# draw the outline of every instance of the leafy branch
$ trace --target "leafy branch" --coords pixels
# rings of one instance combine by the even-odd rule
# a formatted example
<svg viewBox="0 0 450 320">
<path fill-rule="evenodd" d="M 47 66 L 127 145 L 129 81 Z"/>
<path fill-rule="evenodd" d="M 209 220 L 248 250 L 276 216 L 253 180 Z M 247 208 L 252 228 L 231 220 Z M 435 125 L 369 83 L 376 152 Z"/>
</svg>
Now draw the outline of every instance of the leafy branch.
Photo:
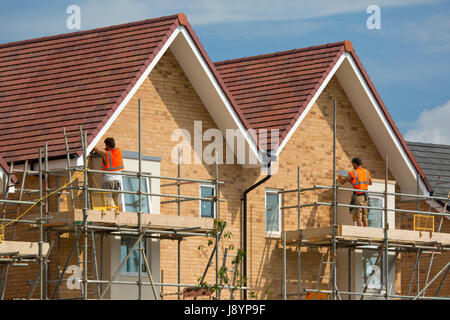
<svg viewBox="0 0 450 320">
<path fill-rule="evenodd" d="M 231 262 L 234 270 L 228 269 L 226 265 L 221 266 L 218 271 L 218 283 L 212 284 L 208 284 L 204 279 L 204 277 L 198 279 L 199 283 L 198 289 L 206 289 L 212 294 L 217 291 L 221 292 L 223 290 L 223 286 L 234 286 L 230 291 L 234 293 L 238 288 L 245 286 L 246 280 L 239 271 L 239 265 L 245 256 L 245 251 L 239 248 L 237 250 L 233 244 L 230 244 L 227 249 L 230 251 L 236 250 L 236 254 Z M 232 239 L 232 232 L 226 231 L 227 222 L 222 220 L 216 220 L 215 228 L 209 235 L 212 239 L 208 239 L 206 245 L 209 247 L 215 244 L 214 239 L 217 239 L 221 234 L 224 239 Z M 204 251 L 206 247 L 203 245 L 199 245 L 198 250 Z M 230 279 L 229 273 L 233 271 L 233 279 Z M 223 248 L 223 241 L 222 243 L 222 250 Z"/>
</svg>

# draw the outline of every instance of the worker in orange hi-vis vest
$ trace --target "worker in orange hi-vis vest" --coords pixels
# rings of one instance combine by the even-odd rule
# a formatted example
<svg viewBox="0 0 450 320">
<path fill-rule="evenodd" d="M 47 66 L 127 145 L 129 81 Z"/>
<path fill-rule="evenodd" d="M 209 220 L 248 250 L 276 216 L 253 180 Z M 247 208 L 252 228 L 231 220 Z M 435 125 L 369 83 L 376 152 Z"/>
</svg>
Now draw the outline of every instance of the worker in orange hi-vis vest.
<svg viewBox="0 0 450 320">
<path fill-rule="evenodd" d="M 372 185 L 372 181 L 370 173 L 367 169 L 362 168 L 362 160 L 359 158 L 355 158 L 351 160 L 354 170 L 349 172 L 347 177 L 339 176 L 339 182 L 344 185 L 346 182 L 350 182 L 356 190 L 368 190 L 368 186 Z M 368 227 L 368 209 L 366 208 L 350 208 L 350 212 L 353 216 L 353 221 L 355 221 L 358 226 Z M 365 206 L 366 207 L 368 206 L 368 196 L 367 192 L 354 191 L 352 195 L 351 205 Z"/>
<path fill-rule="evenodd" d="M 102 189 L 118 190 L 122 190 L 122 179 L 121 175 L 114 174 L 110 174 L 107 172 L 119 172 L 124 169 L 122 151 L 116 147 L 114 138 L 109 137 L 104 140 L 105 146 L 105 150 L 98 147 L 94 147 L 94 151 L 102 156 L 103 160 L 101 170 L 105 172 L 103 178 Z M 120 210 L 121 212 L 121 207 L 119 199 L 120 198 L 120 194 L 116 192 L 112 193 L 106 193 L 106 197 L 107 205 L 115 209 L 117 214 Z"/>
</svg>

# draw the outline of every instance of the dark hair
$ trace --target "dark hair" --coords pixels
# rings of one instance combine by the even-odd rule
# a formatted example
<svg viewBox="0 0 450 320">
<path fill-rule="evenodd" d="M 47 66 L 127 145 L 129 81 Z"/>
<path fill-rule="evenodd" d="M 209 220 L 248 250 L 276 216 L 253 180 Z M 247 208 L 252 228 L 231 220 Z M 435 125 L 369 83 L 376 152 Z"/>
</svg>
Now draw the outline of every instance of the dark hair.
<svg viewBox="0 0 450 320">
<path fill-rule="evenodd" d="M 359 167 L 362 163 L 362 160 L 359 158 L 357 157 L 352 159 L 352 163 L 356 163 Z"/>
<path fill-rule="evenodd" d="M 105 145 L 113 149 L 115 148 L 115 142 L 114 138 L 110 137 L 106 138 L 104 141 Z"/>
</svg>

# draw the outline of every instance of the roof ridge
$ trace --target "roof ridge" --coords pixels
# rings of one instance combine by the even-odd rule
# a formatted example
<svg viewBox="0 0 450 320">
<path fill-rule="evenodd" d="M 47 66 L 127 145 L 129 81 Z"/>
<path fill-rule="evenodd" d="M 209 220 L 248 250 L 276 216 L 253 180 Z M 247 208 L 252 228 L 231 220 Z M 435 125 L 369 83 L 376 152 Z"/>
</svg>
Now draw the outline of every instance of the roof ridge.
<svg viewBox="0 0 450 320">
<path fill-rule="evenodd" d="M 73 32 L 59 34 L 23 40 L 0 44 L 0 49 L 38 42 L 52 40 L 67 38 L 99 32 L 104 32 L 131 26 L 135 26 L 150 23 L 178 18 L 179 20 L 184 19 L 181 17 L 186 16 L 182 13 L 178 13 L 180 14 L 176 14 L 162 17 L 146 19 L 142 20 L 125 23 L 104 27 L 100 27 L 92 29 L 85 30 Z"/>
<path fill-rule="evenodd" d="M 347 51 L 353 50 L 352 43 L 348 40 L 337 42 L 331 43 L 318 45 L 300 48 L 290 49 L 291 50 L 280 51 L 269 53 L 257 55 L 225 60 L 214 62 L 215 65 L 218 66 L 226 64 L 244 61 L 255 60 L 272 57 L 280 56 L 304 51 L 321 49 L 324 48 L 335 47 L 339 46 L 344 45 Z"/>
</svg>

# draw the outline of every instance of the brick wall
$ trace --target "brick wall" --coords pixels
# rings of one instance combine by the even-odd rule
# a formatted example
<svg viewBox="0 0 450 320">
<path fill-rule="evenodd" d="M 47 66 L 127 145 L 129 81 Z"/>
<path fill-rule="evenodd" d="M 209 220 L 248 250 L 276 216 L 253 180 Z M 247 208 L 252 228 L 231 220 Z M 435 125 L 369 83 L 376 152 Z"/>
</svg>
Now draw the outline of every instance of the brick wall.
<svg viewBox="0 0 450 320">
<path fill-rule="evenodd" d="M 428 279 L 430 280 L 450 261 L 450 252 L 446 251 L 442 252 L 436 252 L 431 265 L 431 269 L 429 268 L 432 255 L 432 251 L 428 250 L 423 250 L 419 257 L 418 269 L 415 273 L 410 293 L 414 295 L 424 288 L 428 273 L 430 271 Z M 401 290 L 402 294 L 408 294 L 418 251 L 402 254 L 401 261 Z M 419 209 L 416 201 L 397 201 L 397 208 L 409 210 L 430 211 L 430 205 L 424 201 L 419 201 Z M 398 222 L 402 229 L 413 230 L 413 214 L 403 214 L 399 215 Z M 436 296 L 436 292 L 440 284 L 444 274 L 441 274 L 439 278 L 429 286 L 425 293 L 425 296 Z M 444 297 L 450 295 L 450 281 L 448 277 L 440 289 L 438 296 Z M 450 233 L 450 221 L 445 218 L 442 221 L 441 233 Z M 435 216 L 434 221 L 436 233 L 439 229 L 439 225 L 441 221 L 441 217 Z M 437 212 L 433 207 L 430 212 Z"/>
</svg>

